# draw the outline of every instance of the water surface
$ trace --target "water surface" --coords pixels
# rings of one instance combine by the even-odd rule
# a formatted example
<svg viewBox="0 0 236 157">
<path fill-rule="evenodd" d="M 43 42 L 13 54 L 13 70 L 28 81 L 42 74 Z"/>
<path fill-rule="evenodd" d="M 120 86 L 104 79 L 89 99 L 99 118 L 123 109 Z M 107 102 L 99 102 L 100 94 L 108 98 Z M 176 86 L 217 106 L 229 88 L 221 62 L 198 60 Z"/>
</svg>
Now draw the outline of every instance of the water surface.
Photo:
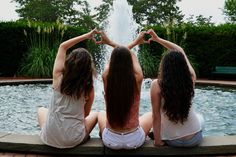
<svg viewBox="0 0 236 157">
<path fill-rule="evenodd" d="M 32 84 L 27 85 L 9 86 L 0 86 L 0 132 L 6 132 L 26 134 L 39 134 L 40 129 L 38 125 L 37 116 L 37 108 L 41 106 L 48 107 L 50 100 L 52 92 L 51 85 L 39 84 L 38 85 Z M 202 87 L 198 86 L 195 90 L 195 96 L 193 102 L 195 109 L 203 115 L 205 119 L 205 124 L 204 135 L 207 136 L 212 135 L 210 136 L 236 135 L 236 89 L 232 89 L 212 86 L 206 87 Z M 147 82 L 146 87 L 143 83 L 141 98 L 140 115 L 151 110 L 150 98 L 149 91 L 149 85 Z M 97 111 L 104 110 L 104 101 L 102 91 L 103 88 L 101 83 L 98 81 L 95 86 L 95 101 L 92 110 Z M 92 131 L 92 137 L 98 137 L 98 126 Z"/>
</svg>

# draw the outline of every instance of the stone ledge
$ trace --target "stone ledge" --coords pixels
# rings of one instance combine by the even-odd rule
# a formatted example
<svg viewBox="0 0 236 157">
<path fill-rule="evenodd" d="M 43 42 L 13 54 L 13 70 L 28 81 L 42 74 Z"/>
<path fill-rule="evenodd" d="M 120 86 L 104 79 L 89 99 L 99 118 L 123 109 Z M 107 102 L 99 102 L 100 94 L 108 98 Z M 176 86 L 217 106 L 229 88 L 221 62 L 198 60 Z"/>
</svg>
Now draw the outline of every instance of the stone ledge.
<svg viewBox="0 0 236 157">
<path fill-rule="evenodd" d="M 17 85 L 32 84 L 48 84 L 52 83 L 52 79 L 13 79 L 3 80 L 5 79 L 1 80 L 0 78 L 0 84 L 1 86 L 12 85 Z"/>
<path fill-rule="evenodd" d="M 223 155 L 236 154 L 236 136 L 206 137 L 204 139 L 200 146 L 192 148 L 174 148 L 166 146 L 160 147 L 158 148 L 153 146 L 153 140 L 147 140 L 144 145 L 140 148 L 135 150 L 118 150 L 118 151 L 105 148 L 102 142 L 99 138 L 93 138 L 84 144 L 75 147 L 70 149 L 59 149 L 47 146 L 43 144 L 38 135 L 22 135 L 6 133 L 0 133 L 0 151 L 12 152 L 31 153 L 43 154 L 58 155 L 80 155 L 84 156 L 89 155 L 97 156 L 112 155 L 137 155 L 141 156 L 162 155 L 195 155 L 193 156 L 202 155 Z"/>
<path fill-rule="evenodd" d="M 26 135 L 10 134 L 0 133 L 0 151 L 9 152 L 31 153 L 41 154 L 60 155 L 68 155 L 66 156 L 75 155 L 104 155 L 104 147 L 101 140 L 98 138 L 93 138 L 86 142 L 85 144 L 77 146 L 73 148 L 65 149 L 59 149 L 48 146 L 43 143 L 40 139 L 38 135 Z"/>
</svg>

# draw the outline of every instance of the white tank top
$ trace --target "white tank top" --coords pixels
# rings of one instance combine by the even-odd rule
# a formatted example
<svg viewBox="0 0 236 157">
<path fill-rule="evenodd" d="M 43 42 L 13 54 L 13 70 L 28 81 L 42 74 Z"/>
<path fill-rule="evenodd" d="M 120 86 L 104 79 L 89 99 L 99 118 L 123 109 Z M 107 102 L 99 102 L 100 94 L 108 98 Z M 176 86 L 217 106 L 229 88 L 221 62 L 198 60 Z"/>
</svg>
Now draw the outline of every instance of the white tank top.
<svg viewBox="0 0 236 157">
<path fill-rule="evenodd" d="M 40 136 L 43 142 L 48 145 L 59 148 L 68 148 L 73 147 L 81 143 L 83 140 L 86 134 L 85 130 L 84 117 L 84 111 L 85 99 L 82 95 L 80 99 L 74 99 L 68 96 L 61 94 L 59 91 L 53 90 L 53 94 L 50 106 L 48 112 L 46 121 L 41 131 Z"/>
<path fill-rule="evenodd" d="M 196 112 L 194 111 L 193 107 L 191 107 L 189 113 L 187 120 L 182 124 L 183 123 L 175 123 L 169 120 L 165 113 L 161 110 L 161 136 L 162 140 L 172 140 L 176 139 L 189 135 L 199 132 L 202 128 L 201 127 L 201 122 L 200 122 Z"/>
</svg>

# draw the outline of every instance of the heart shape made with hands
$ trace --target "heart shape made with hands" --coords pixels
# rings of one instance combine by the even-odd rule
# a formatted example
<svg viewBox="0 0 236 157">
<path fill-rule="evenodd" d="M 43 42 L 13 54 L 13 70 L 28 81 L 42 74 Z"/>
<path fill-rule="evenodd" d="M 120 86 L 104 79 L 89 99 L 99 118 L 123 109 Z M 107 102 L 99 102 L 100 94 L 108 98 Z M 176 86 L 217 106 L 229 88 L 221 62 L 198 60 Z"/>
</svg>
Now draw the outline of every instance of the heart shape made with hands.
<svg viewBox="0 0 236 157">
<path fill-rule="evenodd" d="M 152 36 L 147 32 L 145 32 L 144 37 L 144 42 L 146 43 L 150 43 L 150 39 L 152 39 Z"/>
<path fill-rule="evenodd" d="M 101 33 L 97 33 L 99 32 L 95 33 L 94 33 L 92 38 L 95 43 L 101 43 L 102 41 L 102 37 Z"/>
<path fill-rule="evenodd" d="M 101 32 L 97 32 L 93 34 L 92 40 L 97 44 L 103 43 L 102 42 L 102 36 Z M 144 34 L 143 40 L 144 38 L 144 43 L 148 43 L 149 44 L 151 40 L 149 39 L 152 39 L 152 35 L 151 37 L 150 33 L 146 32 Z"/>
</svg>

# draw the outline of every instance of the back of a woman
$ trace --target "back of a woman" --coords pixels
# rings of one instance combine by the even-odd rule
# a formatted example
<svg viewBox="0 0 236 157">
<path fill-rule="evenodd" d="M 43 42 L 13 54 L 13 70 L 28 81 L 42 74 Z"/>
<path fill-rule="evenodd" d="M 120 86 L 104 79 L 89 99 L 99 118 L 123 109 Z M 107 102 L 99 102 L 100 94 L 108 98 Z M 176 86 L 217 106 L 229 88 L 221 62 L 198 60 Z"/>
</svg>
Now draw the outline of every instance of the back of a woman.
<svg viewBox="0 0 236 157">
<path fill-rule="evenodd" d="M 94 98 L 94 94 L 93 79 L 94 69 L 91 56 L 87 50 L 83 48 L 78 48 L 74 50 L 67 56 L 66 54 L 68 49 L 80 42 L 87 39 L 91 39 L 93 35 L 97 31 L 93 30 L 83 35 L 79 36 L 73 38 L 63 42 L 60 46 L 55 60 L 53 71 L 53 92 L 50 105 L 48 109 L 43 107 L 39 108 L 38 112 L 38 116 L 39 124 L 42 129 L 40 135 L 41 140 L 46 144 L 53 147 L 60 148 L 70 148 L 75 146 L 84 142 L 89 138 L 89 134 L 95 125 L 97 121 L 97 113 L 95 112 L 91 113 L 91 108 Z"/>
<path fill-rule="evenodd" d="M 151 87 L 151 96 L 153 115 L 154 145 L 162 145 L 164 141 L 167 145 L 179 147 L 190 147 L 198 145 L 202 139 L 202 119 L 199 114 L 196 113 L 192 104 L 192 100 L 194 96 L 194 90 L 196 75 L 187 57 L 182 48 L 175 44 L 169 41 L 162 39 L 157 36 L 153 30 L 148 31 L 152 37 L 150 40 L 156 41 L 168 49 L 168 51 L 163 57 L 160 64 L 159 71 L 158 79 L 153 81 Z"/>
<path fill-rule="evenodd" d="M 114 49 L 112 52 L 110 60 L 108 64 L 105 68 L 102 77 L 103 77 L 106 107 L 106 112 L 99 113 L 98 119 L 101 135 L 104 145 L 110 148 L 115 149 L 134 149 L 139 147 L 145 142 L 145 138 L 151 127 L 151 113 L 148 113 L 139 118 L 139 112 L 140 98 L 141 86 L 143 78 L 142 70 L 136 56 L 130 49 L 138 44 L 142 40 L 143 36 L 139 38 L 128 46 L 129 47 L 120 46 L 110 41 L 104 33 L 102 33 L 102 38 L 104 43 L 114 47 Z"/>
</svg>

